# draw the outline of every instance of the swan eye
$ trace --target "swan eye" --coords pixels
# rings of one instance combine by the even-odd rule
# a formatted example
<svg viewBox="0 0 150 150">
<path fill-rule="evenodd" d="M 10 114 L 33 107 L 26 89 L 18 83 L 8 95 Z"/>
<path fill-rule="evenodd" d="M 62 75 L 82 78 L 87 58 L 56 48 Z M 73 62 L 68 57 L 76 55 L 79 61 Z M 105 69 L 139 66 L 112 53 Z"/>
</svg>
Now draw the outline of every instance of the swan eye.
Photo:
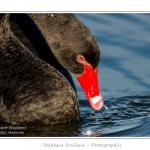
<svg viewBox="0 0 150 150">
<path fill-rule="evenodd" d="M 78 58 L 77 58 L 80 63 L 86 62 L 85 61 L 85 60 L 84 56 L 80 55 L 78 55 Z"/>
</svg>

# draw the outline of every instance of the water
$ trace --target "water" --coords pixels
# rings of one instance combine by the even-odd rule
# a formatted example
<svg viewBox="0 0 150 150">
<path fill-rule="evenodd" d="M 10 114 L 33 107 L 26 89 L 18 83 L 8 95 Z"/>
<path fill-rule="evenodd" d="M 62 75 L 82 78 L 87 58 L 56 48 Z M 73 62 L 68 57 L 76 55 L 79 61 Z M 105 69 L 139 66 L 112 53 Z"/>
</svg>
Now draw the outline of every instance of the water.
<svg viewBox="0 0 150 150">
<path fill-rule="evenodd" d="M 119 14 L 121 13 L 113 14 L 108 13 L 104 14 L 103 13 L 97 14 L 94 13 L 90 14 L 85 13 L 81 14 L 76 14 L 90 29 L 93 34 L 96 38 L 99 44 L 101 51 L 101 60 L 99 66 L 99 75 L 98 75 L 101 94 L 104 99 L 104 103 L 106 107 L 103 107 L 100 111 L 96 111 L 92 109 L 85 97 L 84 93 L 75 77 L 73 76 L 74 81 L 77 88 L 78 97 L 80 105 L 80 115 L 78 119 L 69 123 L 53 126 L 27 126 L 23 134 L 10 136 L 38 136 L 46 137 L 44 136 L 53 137 L 86 137 L 84 136 L 101 137 L 149 137 L 150 135 L 150 63 L 150 14 L 134 14 L 136 13 Z"/>
<path fill-rule="evenodd" d="M 150 68 L 148 64 L 150 64 L 150 14 L 130 14 L 76 14 L 90 29 L 97 39 L 101 50 L 101 60 L 99 66 L 99 84 L 101 88 L 101 94 L 104 98 L 105 104 L 109 109 L 103 108 L 100 112 L 95 112 L 88 107 L 90 106 L 83 107 L 82 102 L 85 98 L 81 91 L 81 89 L 78 84 L 77 87 L 81 94 L 79 94 L 81 105 L 81 114 L 85 117 L 82 117 L 87 119 L 86 124 L 83 125 L 83 129 L 90 129 L 97 134 L 96 128 L 100 131 L 98 136 L 109 136 L 113 137 L 120 136 L 128 136 L 132 137 L 143 136 L 150 136 L 150 129 L 149 131 L 150 123 Z M 90 113 L 91 117 L 86 114 Z"/>
<path fill-rule="evenodd" d="M 103 104 L 103 107 L 106 108 L 107 111 L 108 107 Z"/>
</svg>

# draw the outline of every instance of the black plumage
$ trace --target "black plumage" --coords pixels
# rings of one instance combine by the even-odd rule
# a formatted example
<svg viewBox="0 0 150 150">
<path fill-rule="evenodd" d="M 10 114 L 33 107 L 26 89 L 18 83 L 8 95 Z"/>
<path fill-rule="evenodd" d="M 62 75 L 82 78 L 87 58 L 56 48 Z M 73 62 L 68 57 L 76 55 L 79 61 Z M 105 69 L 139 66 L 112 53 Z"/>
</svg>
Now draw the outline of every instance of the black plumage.
<svg viewBox="0 0 150 150">
<path fill-rule="evenodd" d="M 37 25 L 38 30 L 37 35 L 40 34 L 49 49 L 47 49 L 41 46 L 35 46 L 40 43 L 31 40 L 25 30 L 20 26 L 33 47 L 32 51 L 26 42 L 17 37 L 17 33 L 14 35 L 12 26 L 10 29 L 9 14 L 0 14 L 0 122 L 16 125 L 32 123 L 37 124 L 51 125 L 68 122 L 79 115 L 79 108 L 74 85 L 71 86 L 72 81 L 65 78 L 70 75 L 63 75 L 61 71 L 62 69 L 66 70 L 67 69 L 75 74 L 81 74 L 83 71 L 83 65 L 76 60 L 77 55 L 81 54 L 85 56 L 86 60 L 95 68 L 98 64 L 100 55 L 100 52 L 96 41 L 87 27 L 72 14 L 29 14 L 25 16 L 28 17 Z M 16 15 L 18 14 L 11 14 L 11 18 L 15 23 Z M 92 55 L 95 59 L 90 59 Z M 52 53 L 48 52 L 52 49 Z M 52 61 L 54 58 L 55 62 Z"/>
</svg>

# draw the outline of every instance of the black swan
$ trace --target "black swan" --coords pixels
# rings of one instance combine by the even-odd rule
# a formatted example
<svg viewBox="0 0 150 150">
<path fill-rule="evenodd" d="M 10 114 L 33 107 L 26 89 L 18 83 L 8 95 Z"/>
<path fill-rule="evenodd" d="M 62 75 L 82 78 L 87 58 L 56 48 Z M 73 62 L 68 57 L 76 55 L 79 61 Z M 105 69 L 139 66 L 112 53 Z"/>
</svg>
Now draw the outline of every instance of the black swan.
<svg viewBox="0 0 150 150">
<path fill-rule="evenodd" d="M 25 125 L 30 123 L 48 125 L 53 125 L 70 121 L 78 116 L 79 112 L 79 108 L 74 86 L 68 74 L 64 73 L 67 69 L 76 76 L 82 87 L 89 102 L 94 109 L 99 110 L 103 105 L 103 101 L 98 86 L 97 76 L 99 59 L 100 59 L 100 50 L 96 40 L 93 36 L 88 28 L 73 14 L 29 14 L 22 16 L 24 14 L 0 14 L 0 122 L 7 123 L 13 125 Z M 30 50 L 26 42 L 17 37 L 10 26 L 10 19 L 16 22 L 24 17 L 28 17 L 34 24 L 31 23 L 31 27 L 36 25 L 38 31 L 37 36 L 39 33 L 43 36 L 51 50 L 45 52 L 45 48 L 39 46 L 36 50 Z M 37 40 L 36 42 L 31 40 L 31 45 L 37 45 L 41 42 Z M 27 24 L 17 23 L 21 30 L 21 28 Z M 32 31 L 25 34 L 28 38 L 28 33 L 32 35 Z M 57 68 L 61 67 L 62 71 Z M 53 55 L 56 57 L 48 57 Z"/>
</svg>

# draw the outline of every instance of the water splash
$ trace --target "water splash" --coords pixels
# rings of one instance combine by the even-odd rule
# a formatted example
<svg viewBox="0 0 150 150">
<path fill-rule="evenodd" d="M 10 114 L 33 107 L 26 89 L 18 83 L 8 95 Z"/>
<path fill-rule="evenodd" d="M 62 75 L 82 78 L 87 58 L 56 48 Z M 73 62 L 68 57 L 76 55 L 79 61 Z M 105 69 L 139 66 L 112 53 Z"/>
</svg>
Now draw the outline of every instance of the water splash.
<svg viewBox="0 0 150 150">
<path fill-rule="evenodd" d="M 107 106 L 105 105 L 102 106 L 107 110 L 108 113 L 110 113 L 110 112 Z"/>
<path fill-rule="evenodd" d="M 102 106 L 106 108 L 106 110 L 108 110 L 108 107 L 104 105 Z"/>
<path fill-rule="evenodd" d="M 87 132 L 83 132 L 81 133 L 86 136 L 90 136 L 94 133 L 90 130 L 85 131 Z"/>
</svg>

